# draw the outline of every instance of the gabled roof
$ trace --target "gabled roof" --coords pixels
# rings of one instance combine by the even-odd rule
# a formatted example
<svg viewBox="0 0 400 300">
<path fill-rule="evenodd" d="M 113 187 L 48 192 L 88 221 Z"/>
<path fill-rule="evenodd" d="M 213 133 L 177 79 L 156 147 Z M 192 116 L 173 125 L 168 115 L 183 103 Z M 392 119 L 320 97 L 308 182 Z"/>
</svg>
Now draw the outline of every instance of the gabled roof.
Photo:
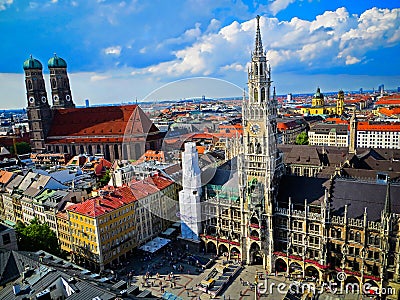
<svg viewBox="0 0 400 300">
<path fill-rule="evenodd" d="M 0 285 L 3 285 L 19 277 L 21 273 L 25 270 L 25 267 L 35 265 L 36 263 L 35 261 L 29 258 L 24 255 L 21 255 L 21 252 L 11 250 L 0 250 Z"/>
<path fill-rule="evenodd" d="M 382 210 L 384 209 L 387 185 L 385 184 L 380 184 L 373 181 L 363 181 L 355 179 L 336 178 L 334 181 L 332 191 L 332 204 L 333 214 L 336 215 L 343 216 L 345 205 L 348 205 L 348 218 L 362 218 L 365 208 L 367 208 L 367 214 L 368 220 L 375 221 L 380 219 Z M 398 200 L 400 196 L 400 186 L 397 182 L 390 185 L 390 198 L 394 200 L 391 203 L 391 212 L 399 214 L 400 212 L 400 202 Z"/>
<path fill-rule="evenodd" d="M 138 105 L 126 105 L 122 106 L 106 106 L 82 108 L 55 109 L 51 128 L 47 138 L 76 137 L 82 137 L 87 138 L 99 136 L 123 136 L 127 131 L 133 134 L 145 134 L 149 132 L 158 132 L 157 128 L 145 114 Z"/>
<path fill-rule="evenodd" d="M 15 174 L 15 173 L 10 172 L 2 170 L 0 170 L 0 185 L 4 186 L 5 185 L 12 179 Z"/>
<path fill-rule="evenodd" d="M 278 196 L 278 207 L 287 207 L 289 198 L 290 196 L 292 204 L 297 204 L 303 207 L 306 199 L 308 204 L 315 202 L 317 203 L 321 201 L 324 197 L 325 193 L 325 189 L 330 179 L 322 178 L 309 177 L 297 176 L 288 176 L 286 175 L 282 177 L 279 185 Z"/>
<path fill-rule="evenodd" d="M 6 186 L 6 188 L 10 193 L 12 192 L 14 188 L 18 187 L 19 185 L 22 181 L 24 177 L 25 176 L 20 175 L 16 175 Z"/>
</svg>

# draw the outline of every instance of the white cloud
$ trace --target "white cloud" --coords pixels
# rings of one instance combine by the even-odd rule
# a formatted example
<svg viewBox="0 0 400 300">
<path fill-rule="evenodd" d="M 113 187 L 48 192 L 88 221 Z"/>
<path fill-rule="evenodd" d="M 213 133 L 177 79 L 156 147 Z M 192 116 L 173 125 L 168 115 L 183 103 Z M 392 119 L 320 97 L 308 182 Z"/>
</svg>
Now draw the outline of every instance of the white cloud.
<svg viewBox="0 0 400 300">
<path fill-rule="evenodd" d="M 92 82 L 105 80 L 111 78 L 111 76 L 107 75 L 94 75 L 90 77 L 90 81 Z"/>
<path fill-rule="evenodd" d="M 5 10 L 10 6 L 13 4 L 13 0 L 0 0 L 0 11 Z"/>
<path fill-rule="evenodd" d="M 346 57 L 346 62 L 345 60 L 346 65 L 350 65 L 355 64 L 361 61 L 361 60 L 355 57 L 348 55 Z"/>
<path fill-rule="evenodd" d="M 120 46 L 112 46 L 110 47 L 109 47 L 105 49 L 104 48 L 104 53 L 107 55 L 112 55 L 119 56 L 121 53 L 122 47 Z"/>
<path fill-rule="evenodd" d="M 295 2 L 295 0 L 275 0 L 269 5 L 269 9 L 274 16 L 279 12 L 287 8 L 291 3 Z"/>
<path fill-rule="evenodd" d="M 243 71 L 245 68 L 246 67 L 238 63 L 231 63 L 233 64 L 223 66 L 222 65 L 221 70 L 226 71 L 232 70 L 237 71 Z"/>
<path fill-rule="evenodd" d="M 51 0 L 51 3 L 57 3 L 59 1 L 57 0 Z"/>
<path fill-rule="evenodd" d="M 276 18 L 261 17 L 260 24 L 264 48 L 267 52 L 267 56 L 273 68 L 278 68 L 282 71 L 311 69 L 316 70 L 325 70 L 335 67 L 342 67 L 362 63 L 370 58 L 366 54 L 372 50 L 400 44 L 400 9 L 381 9 L 373 8 L 360 15 L 350 15 L 346 8 L 342 7 L 332 11 L 327 11 L 310 21 L 294 18 L 289 21 L 280 21 Z M 254 47 L 255 27 L 255 19 L 241 23 L 235 21 L 216 32 L 205 32 L 199 36 L 198 25 L 191 31 L 196 38 L 194 42 L 182 49 L 173 52 L 175 59 L 142 69 L 140 73 L 175 78 L 185 76 L 219 74 L 219 76 L 230 76 L 229 72 L 241 72 L 250 58 L 251 51 Z"/>
</svg>

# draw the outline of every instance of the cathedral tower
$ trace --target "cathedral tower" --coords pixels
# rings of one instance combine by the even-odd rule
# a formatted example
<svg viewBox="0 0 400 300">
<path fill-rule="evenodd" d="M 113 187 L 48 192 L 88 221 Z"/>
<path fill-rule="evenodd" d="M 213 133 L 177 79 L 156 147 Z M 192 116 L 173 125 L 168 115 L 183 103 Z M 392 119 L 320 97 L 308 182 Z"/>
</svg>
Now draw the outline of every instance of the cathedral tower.
<svg viewBox="0 0 400 300">
<path fill-rule="evenodd" d="M 67 65 L 64 59 L 60 58 L 56 54 L 51 58 L 50 58 L 48 62 L 48 66 L 50 73 L 50 78 L 52 98 L 53 108 L 71 108 L 75 107 L 73 102 L 67 71 Z"/>
<path fill-rule="evenodd" d="M 42 70 L 42 64 L 31 56 L 23 64 L 25 75 L 26 92 L 28 104 L 27 111 L 29 123 L 31 146 L 33 152 L 38 153 L 44 152 L 46 150 L 45 145 L 45 139 L 50 128 L 52 115 L 51 113 L 51 109 L 48 102 Z"/>
<path fill-rule="evenodd" d="M 336 104 L 336 114 L 340 116 L 341 115 L 343 114 L 344 110 L 344 93 L 341 89 L 338 93 L 338 98 Z"/>
<path fill-rule="evenodd" d="M 317 90 L 312 99 L 312 107 L 323 107 L 325 105 L 324 100 L 324 96 L 321 92 L 319 87 L 318 86 Z"/>
<path fill-rule="evenodd" d="M 272 224 L 273 204 L 275 200 L 277 183 L 282 169 L 282 159 L 277 147 L 277 104 L 276 97 L 271 97 L 271 69 L 264 52 L 261 38 L 259 22 L 260 17 L 257 15 L 257 22 L 255 48 L 252 54 L 250 67 L 248 71 L 248 100 L 243 99 L 242 111 L 244 132 L 243 137 L 243 153 L 239 158 L 239 172 L 241 196 L 243 254 L 248 263 L 262 263 L 267 269 L 271 270 L 271 260 L 273 248 L 273 233 Z"/>
</svg>

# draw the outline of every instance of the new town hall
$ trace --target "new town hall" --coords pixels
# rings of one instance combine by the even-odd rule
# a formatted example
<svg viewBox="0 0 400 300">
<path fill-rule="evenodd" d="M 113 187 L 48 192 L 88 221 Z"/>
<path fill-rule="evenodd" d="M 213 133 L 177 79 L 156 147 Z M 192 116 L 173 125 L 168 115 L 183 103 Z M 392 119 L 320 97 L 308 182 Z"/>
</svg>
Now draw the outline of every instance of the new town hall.
<svg viewBox="0 0 400 300">
<path fill-rule="evenodd" d="M 320 149 L 304 146 L 279 150 L 277 144 L 277 104 L 275 91 L 271 91 L 271 68 L 264 52 L 257 18 L 255 45 L 248 74 L 248 99 L 244 98 L 242 110 L 244 133 L 242 139 L 231 142 L 233 147 L 238 146 L 239 155 L 216 169 L 213 178 L 204 185 L 200 192 L 192 189 L 199 183 L 198 174 L 199 170 L 196 166 L 197 153 L 188 146 L 185 151 L 192 151 L 193 155 L 188 159 L 183 159 L 183 164 L 189 163 L 195 166 L 184 174 L 184 188 L 179 199 L 191 199 L 201 206 L 201 221 L 197 213 L 191 214 L 198 220 L 186 225 L 195 233 L 190 239 L 200 239 L 207 251 L 225 255 L 230 259 L 238 259 L 248 264 L 259 264 L 267 273 L 275 272 L 293 277 L 306 277 L 314 279 L 319 283 L 336 280 L 339 272 L 346 273 L 345 283 L 368 283 L 375 289 L 390 286 L 398 291 L 400 279 L 399 272 L 400 234 L 399 227 L 400 207 L 398 201 L 400 186 L 395 180 L 399 170 L 397 153 L 384 153 L 371 149 L 360 149 L 353 151 L 329 147 Z M 317 170 L 316 172 L 307 172 L 311 177 L 297 176 L 292 169 Z M 198 180 L 195 184 L 185 183 L 185 177 Z"/>
</svg>

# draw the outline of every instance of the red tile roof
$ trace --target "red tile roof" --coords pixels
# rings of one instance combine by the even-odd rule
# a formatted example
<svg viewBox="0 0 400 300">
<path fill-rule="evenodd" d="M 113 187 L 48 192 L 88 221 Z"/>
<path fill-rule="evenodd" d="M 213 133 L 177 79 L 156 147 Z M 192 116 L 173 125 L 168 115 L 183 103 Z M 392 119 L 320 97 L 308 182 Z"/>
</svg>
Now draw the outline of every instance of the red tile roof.
<svg viewBox="0 0 400 300">
<path fill-rule="evenodd" d="M 14 173 L 2 170 L 0 170 L 0 184 L 4 184 L 3 185 L 8 183 L 11 179 L 13 177 Z"/>
<path fill-rule="evenodd" d="M 104 195 L 89 199 L 81 203 L 76 204 L 69 207 L 66 209 L 69 211 L 84 215 L 90 217 L 97 217 L 112 211 L 127 204 L 131 203 L 147 196 L 155 193 L 173 184 L 174 182 L 162 176 L 156 175 L 155 176 L 149 177 L 144 180 L 138 181 L 133 181 L 130 185 L 117 188 L 110 186 L 104 188 L 99 192 L 104 194 Z"/>
<path fill-rule="evenodd" d="M 396 132 L 400 131 L 400 123 L 394 123 L 396 122 L 388 123 L 381 122 L 381 123 L 375 122 L 377 123 L 371 122 L 358 122 L 357 126 L 357 130 L 362 131 L 396 131 Z"/>
<path fill-rule="evenodd" d="M 348 124 L 348 121 L 340 118 L 327 118 L 326 117 L 325 122 L 329 123 L 344 124 Z"/>
<path fill-rule="evenodd" d="M 379 108 L 378 112 L 384 115 L 389 116 L 393 116 L 400 115 L 400 107 L 394 107 L 390 109 L 391 108 L 384 107 L 380 107 L 382 108 Z"/>
<path fill-rule="evenodd" d="M 76 204 L 69 207 L 66 209 L 69 211 L 84 215 L 90 217 L 97 217 L 130 203 L 136 201 L 136 199 L 131 190 L 125 186 L 111 191 L 106 190 L 106 194 L 102 196 L 98 196 L 94 198 L 89 199 L 81 203 Z"/>
<path fill-rule="evenodd" d="M 59 140 L 65 137 L 81 137 L 86 143 L 90 138 L 98 140 L 100 136 L 110 142 L 121 142 L 124 135 L 127 131 L 131 134 L 141 134 L 151 132 L 158 132 L 157 128 L 145 114 L 138 105 L 125 105 L 123 106 L 109 106 L 82 108 L 78 108 L 60 109 L 54 110 L 54 115 L 51 128 L 48 137 L 51 141 L 52 137 Z"/>
<path fill-rule="evenodd" d="M 375 105 L 396 105 L 396 106 L 400 105 L 400 95 L 393 95 L 389 96 L 387 96 L 380 98 L 377 102 L 376 100 Z"/>
</svg>

